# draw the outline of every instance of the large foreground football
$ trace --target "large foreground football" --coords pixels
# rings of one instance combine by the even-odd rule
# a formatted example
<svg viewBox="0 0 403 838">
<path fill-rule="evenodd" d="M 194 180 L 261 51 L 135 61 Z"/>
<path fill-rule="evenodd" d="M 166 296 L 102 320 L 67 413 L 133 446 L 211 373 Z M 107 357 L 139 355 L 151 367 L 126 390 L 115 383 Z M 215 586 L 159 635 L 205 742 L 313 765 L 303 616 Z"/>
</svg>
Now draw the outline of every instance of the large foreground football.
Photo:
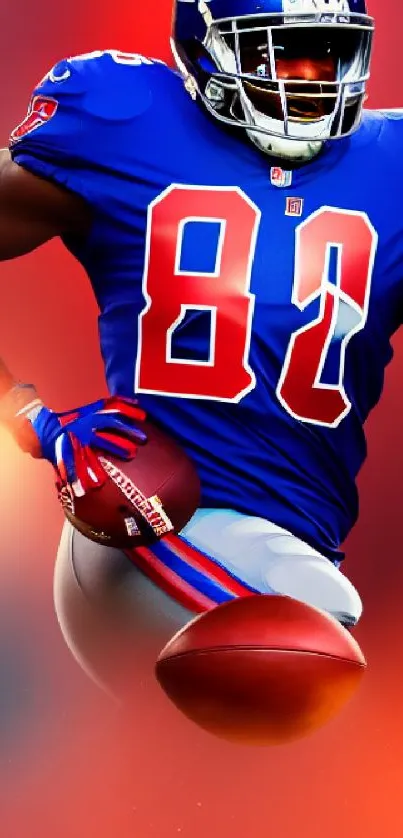
<svg viewBox="0 0 403 838">
<path fill-rule="evenodd" d="M 103 486 L 78 497 L 64 487 L 60 497 L 66 517 L 81 532 L 90 539 L 99 543 L 123 549 L 129 549 L 152 543 L 168 533 L 179 532 L 191 518 L 199 504 L 200 488 L 198 476 L 195 467 L 183 449 L 171 438 L 147 420 L 141 425 L 148 438 L 147 443 L 139 448 L 135 457 L 127 463 L 112 457 L 97 454 L 104 471 L 106 479 Z"/>
<path fill-rule="evenodd" d="M 365 670 L 366 662 L 356 641 L 336 620 L 319 610 L 284 596 L 252 595 L 222 605 L 198 617 L 177 633 L 162 651 L 156 665 L 156 674 L 160 684 L 174 704 L 190 719 L 209 732 L 228 740 L 260 745 L 280 744 L 307 735 L 333 718 L 355 692 Z"/>
</svg>

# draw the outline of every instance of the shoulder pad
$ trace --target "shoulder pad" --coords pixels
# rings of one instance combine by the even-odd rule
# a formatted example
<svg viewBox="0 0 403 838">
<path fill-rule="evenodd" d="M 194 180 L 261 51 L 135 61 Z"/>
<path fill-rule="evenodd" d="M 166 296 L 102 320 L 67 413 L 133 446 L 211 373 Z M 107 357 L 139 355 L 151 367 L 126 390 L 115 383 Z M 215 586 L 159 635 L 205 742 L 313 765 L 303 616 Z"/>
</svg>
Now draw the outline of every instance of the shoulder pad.
<svg viewBox="0 0 403 838">
<path fill-rule="evenodd" d="M 154 86 L 159 82 L 158 76 L 169 70 L 162 62 L 135 54 L 123 53 L 116 50 L 97 51 L 62 60 L 53 67 L 40 82 L 36 92 L 59 100 L 80 95 L 82 101 L 81 106 L 86 113 L 107 120 L 121 120 L 130 119 L 144 112 L 150 106 Z"/>
<path fill-rule="evenodd" d="M 93 53 L 60 61 L 44 77 L 34 91 L 25 118 L 12 132 L 10 140 L 10 151 L 13 160 L 38 175 L 56 181 L 98 207 L 108 205 L 113 181 L 119 183 L 118 179 L 110 177 L 114 168 L 107 169 L 106 163 L 112 155 L 116 165 L 123 173 L 127 166 L 127 151 L 129 143 L 131 164 L 135 170 L 143 158 L 144 138 L 147 134 L 149 124 L 148 115 L 153 112 L 152 122 L 159 118 L 158 102 L 166 100 L 166 92 L 172 73 L 166 65 L 140 56 L 111 51 Z M 138 131 L 136 119 L 141 116 L 142 132 Z M 115 130 L 120 124 L 123 130 Z"/>
</svg>

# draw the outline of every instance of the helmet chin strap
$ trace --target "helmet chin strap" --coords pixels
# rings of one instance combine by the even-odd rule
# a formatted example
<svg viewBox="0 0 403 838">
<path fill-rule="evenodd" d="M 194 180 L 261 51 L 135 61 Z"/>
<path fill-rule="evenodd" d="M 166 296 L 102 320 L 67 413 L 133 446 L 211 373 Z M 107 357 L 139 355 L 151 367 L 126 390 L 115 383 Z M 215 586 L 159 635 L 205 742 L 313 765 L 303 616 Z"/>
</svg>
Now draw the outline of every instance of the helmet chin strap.
<svg viewBox="0 0 403 838">
<path fill-rule="evenodd" d="M 278 158 L 290 162 L 308 162 L 315 158 L 320 152 L 323 144 L 321 141 L 307 141 L 282 138 L 267 135 L 252 129 L 245 129 L 250 140 L 259 150 L 272 157 Z"/>
</svg>

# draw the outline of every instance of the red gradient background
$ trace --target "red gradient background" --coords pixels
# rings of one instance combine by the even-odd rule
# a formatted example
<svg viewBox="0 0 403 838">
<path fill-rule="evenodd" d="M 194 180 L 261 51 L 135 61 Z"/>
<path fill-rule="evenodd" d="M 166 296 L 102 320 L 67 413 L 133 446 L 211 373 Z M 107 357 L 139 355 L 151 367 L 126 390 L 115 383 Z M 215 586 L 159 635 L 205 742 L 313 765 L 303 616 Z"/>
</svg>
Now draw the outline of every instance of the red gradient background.
<svg viewBox="0 0 403 838">
<path fill-rule="evenodd" d="M 359 695 L 337 720 L 311 739 L 282 748 L 260 751 L 221 744 L 193 728 L 170 708 L 147 675 L 130 719 L 122 720 L 75 665 L 59 634 L 52 604 L 52 569 L 62 521 L 47 467 L 20 454 L 4 433 L 0 433 L 0 833 L 3 838 L 178 838 L 205 838 L 210 834 L 226 838 L 354 838 L 402 838 L 401 782 L 403 741 L 403 651 L 402 492 L 403 450 L 401 430 L 402 335 L 395 340 L 396 357 L 387 374 L 384 398 L 368 425 L 369 457 L 361 478 L 361 518 L 347 545 L 347 571 L 362 593 L 366 611 L 356 636 L 367 654 L 369 670 Z M 97 344 L 96 309 L 84 274 L 57 242 L 32 255 L 1 267 L 0 351 L 18 376 L 34 381 L 51 407 L 62 410 L 97 397 L 105 390 Z M 0 126 L 3 142 L 24 113 L 30 88 L 59 57 L 98 48 L 119 48 L 168 58 L 170 3 L 143 4 L 136 0 L 117 0 L 106 8 L 94 0 L 71 0 L 66 5 L 40 0 L 36 3 L 4 4 L 0 11 L 2 99 Z M 370 106 L 398 106 L 403 73 L 397 60 L 401 52 L 400 3 L 375 1 L 372 8 L 378 23 Z M 395 173 L 385 168 L 385 190 Z"/>
</svg>

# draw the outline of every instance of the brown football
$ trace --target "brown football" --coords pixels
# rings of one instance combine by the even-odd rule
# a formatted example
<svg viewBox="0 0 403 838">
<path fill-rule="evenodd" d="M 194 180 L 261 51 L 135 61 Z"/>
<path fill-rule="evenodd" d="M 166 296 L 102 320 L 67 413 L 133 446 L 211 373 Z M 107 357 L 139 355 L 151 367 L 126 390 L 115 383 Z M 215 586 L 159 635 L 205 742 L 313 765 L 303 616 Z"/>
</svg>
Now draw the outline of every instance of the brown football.
<svg viewBox="0 0 403 838">
<path fill-rule="evenodd" d="M 99 453 L 98 458 L 107 476 L 106 481 L 102 487 L 78 497 L 66 488 L 61 491 L 60 498 L 65 515 L 75 528 L 93 541 L 122 549 L 129 549 L 152 543 L 168 533 L 179 532 L 190 519 L 199 505 L 200 485 L 195 467 L 185 452 L 176 442 L 147 420 L 142 426 L 148 438 L 147 444 L 139 447 L 135 458 L 128 462 Z"/>
<path fill-rule="evenodd" d="M 328 614 L 285 596 L 273 595 L 250 595 L 225 603 L 197 617 L 174 636 L 161 652 L 156 665 L 156 677 L 166 693 L 179 710 L 199 726 L 223 739 L 257 745 L 282 744 L 310 734 L 335 716 L 356 691 L 366 668 L 364 656 L 352 635 Z"/>
</svg>

